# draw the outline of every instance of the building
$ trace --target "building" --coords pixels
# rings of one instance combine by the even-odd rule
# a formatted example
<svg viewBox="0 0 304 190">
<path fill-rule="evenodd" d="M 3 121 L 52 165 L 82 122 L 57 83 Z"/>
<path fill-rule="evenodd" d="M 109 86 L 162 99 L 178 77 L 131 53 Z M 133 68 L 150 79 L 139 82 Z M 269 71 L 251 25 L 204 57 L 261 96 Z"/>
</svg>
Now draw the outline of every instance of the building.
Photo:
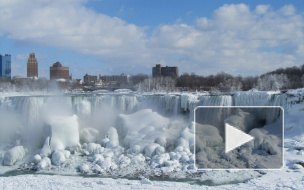
<svg viewBox="0 0 304 190">
<path fill-rule="evenodd" d="M 4 56 L 0 54 L 0 77 L 5 77 L 11 79 L 11 55 L 5 54 Z"/>
<path fill-rule="evenodd" d="M 101 75 L 100 73 L 99 78 L 103 83 L 114 84 L 128 84 L 130 81 L 130 75 L 127 75 L 123 73 L 120 75 Z"/>
<path fill-rule="evenodd" d="M 167 67 L 162 67 L 161 64 L 156 64 L 156 66 L 152 68 L 152 76 L 155 77 L 161 76 L 166 77 L 170 76 L 171 77 L 178 78 L 179 74 L 178 76 L 178 67 L 171 67 L 165 66 Z"/>
<path fill-rule="evenodd" d="M 69 78 L 69 67 L 62 67 L 62 64 L 60 62 L 56 62 L 56 64 L 55 62 L 51 68 L 50 66 L 50 80 L 63 79 L 69 80 L 70 76 Z"/>
<path fill-rule="evenodd" d="M 36 58 L 35 57 L 35 53 L 30 53 L 29 56 L 27 63 L 27 77 L 37 77 L 38 79 L 38 63 Z"/>
<path fill-rule="evenodd" d="M 91 75 L 86 74 L 84 77 L 84 83 L 86 84 L 90 84 L 91 85 L 96 83 L 97 81 L 97 76 Z"/>
</svg>

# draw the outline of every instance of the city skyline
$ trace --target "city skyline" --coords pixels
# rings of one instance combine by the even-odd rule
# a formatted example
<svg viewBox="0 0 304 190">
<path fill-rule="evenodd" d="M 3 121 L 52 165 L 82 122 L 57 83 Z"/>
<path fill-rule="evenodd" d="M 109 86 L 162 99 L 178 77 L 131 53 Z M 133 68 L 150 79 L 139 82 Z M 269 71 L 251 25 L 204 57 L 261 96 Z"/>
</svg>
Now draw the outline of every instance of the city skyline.
<svg viewBox="0 0 304 190">
<path fill-rule="evenodd" d="M 157 64 L 179 67 L 180 74 L 194 72 L 200 75 L 215 74 L 222 71 L 235 75 L 258 75 L 282 67 L 298 66 L 304 64 L 304 35 L 303 28 L 304 24 L 303 9 L 304 2 L 299 0 L 289 2 L 281 1 L 258 1 L 242 3 L 242 1 L 226 1 L 220 0 L 215 2 L 197 1 L 149 1 L 117 1 L 99 0 L 53 1 L 14 1 L 2 0 L 0 4 L 0 41 L 0 53 L 12 55 L 12 77 L 16 75 L 26 76 L 26 65 L 29 52 L 35 52 L 39 65 L 39 77 L 49 78 L 49 66 L 58 61 L 70 68 L 70 73 L 75 78 L 81 78 L 87 73 L 92 75 L 103 74 L 117 74 L 124 73 L 133 74 L 142 73 L 151 75 L 151 68 Z"/>
</svg>

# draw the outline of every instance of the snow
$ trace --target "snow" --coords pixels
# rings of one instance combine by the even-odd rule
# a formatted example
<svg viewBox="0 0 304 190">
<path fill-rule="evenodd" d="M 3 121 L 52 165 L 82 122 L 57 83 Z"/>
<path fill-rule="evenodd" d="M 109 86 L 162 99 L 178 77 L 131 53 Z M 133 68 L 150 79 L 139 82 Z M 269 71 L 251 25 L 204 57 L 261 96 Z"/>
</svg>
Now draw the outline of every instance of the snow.
<svg viewBox="0 0 304 190">
<path fill-rule="evenodd" d="M 70 154 L 70 152 L 66 150 L 57 150 L 52 153 L 52 157 L 51 160 L 53 165 L 59 165 L 63 164 L 66 160 L 67 159 L 69 158 Z"/>
<path fill-rule="evenodd" d="M 88 173 L 90 171 L 89 166 L 84 163 L 80 164 L 78 168 L 79 170 L 79 172 L 84 173 Z"/>
<path fill-rule="evenodd" d="M 50 137 L 47 137 L 42 148 L 40 153 L 43 157 L 46 156 L 50 156 L 51 154 L 50 139 Z"/>
<path fill-rule="evenodd" d="M 115 147 L 119 145 L 119 141 L 117 131 L 115 128 L 111 127 L 108 131 L 106 138 L 110 140 L 106 143 L 106 148 L 110 148 L 110 149 Z"/>
<path fill-rule="evenodd" d="M 41 160 L 41 156 L 37 154 L 33 157 L 33 160 L 34 164 L 38 164 Z"/>
<path fill-rule="evenodd" d="M 85 143 L 96 143 L 98 141 L 99 137 L 99 131 L 93 128 L 85 128 L 80 131 L 80 141 L 82 144 Z"/>
<path fill-rule="evenodd" d="M 302 99 L 303 89 L 288 91 L 286 95 L 281 95 L 277 92 L 238 92 L 233 95 L 210 96 L 209 94 L 181 94 L 159 95 L 132 94 L 126 95 L 120 93 L 103 95 L 76 95 L 72 97 L 65 97 L 67 104 L 77 116 L 66 115 L 58 116 L 48 115 L 47 119 L 41 116 L 40 110 L 47 105 L 46 97 L 4 97 L 0 102 L 0 110 L 8 110 L 31 110 L 31 123 L 41 127 L 45 123 L 50 126 L 51 132 L 43 135 L 35 128 L 25 125 L 29 132 L 17 137 L 11 136 L 11 144 L 0 143 L 0 159 L 4 164 L 5 154 L 18 143 L 31 150 L 21 157 L 15 156 L 15 166 L 0 166 L 1 173 L 18 168 L 40 170 L 33 175 L 23 175 L 4 177 L 0 176 L 0 189 L 41 189 L 45 188 L 58 189 L 184 189 L 304 189 L 303 171 L 304 131 L 302 127 L 304 123 L 303 116 L 304 104 Z M 198 173 L 194 168 L 193 141 L 194 127 L 191 122 L 192 113 L 191 109 L 197 105 L 279 105 L 285 108 L 285 114 L 284 167 L 277 171 L 205 171 Z M 248 145 L 253 150 L 258 149 L 267 153 L 267 163 L 278 163 L 271 157 L 280 153 L 278 149 L 280 142 L 275 135 L 277 131 L 275 125 L 268 124 L 262 128 L 247 128 L 253 136 L 256 132 L 256 139 L 253 143 Z M 201 127 L 201 132 L 205 135 L 202 144 L 215 145 L 220 143 L 221 139 L 217 128 L 211 124 Z M 90 121 L 107 114 L 98 111 L 106 102 L 117 110 L 117 117 L 113 118 L 114 122 Z M 243 121 L 252 116 L 242 112 L 228 119 L 241 128 L 247 126 Z M 207 160 L 215 158 L 212 149 L 201 147 L 205 149 L 200 154 Z M 251 165 L 253 161 L 248 158 L 248 152 L 241 152 L 237 155 Z M 40 143 L 33 146 L 26 140 L 32 137 L 39 137 Z M 29 116 L 21 113 L 17 119 L 21 124 Z M 226 162 L 235 160 L 234 154 L 224 156 Z M 119 176 L 135 178 L 135 180 L 121 178 L 115 179 L 103 177 L 119 177 Z M 76 175 L 80 173 L 86 174 L 87 178 L 65 175 Z M 58 175 L 38 175 L 42 173 L 50 173 Z M 39 99 L 39 104 L 34 103 L 33 99 Z M 101 177 L 95 178 L 92 174 L 97 174 Z M 163 182 L 163 176 L 170 177 Z M 269 113 L 271 118 L 275 113 Z M 84 109 L 81 113 L 81 104 Z M 185 122 L 178 120 L 183 118 Z M 27 137 L 28 133 L 33 135 Z M 79 128 L 83 129 L 78 133 Z"/>
<path fill-rule="evenodd" d="M 23 159 L 25 156 L 26 152 L 24 148 L 22 147 L 24 146 L 16 146 L 5 153 L 3 161 L 3 164 L 7 166 L 11 166 L 15 164 L 17 162 L 23 160 Z"/>
<path fill-rule="evenodd" d="M 99 154 L 103 152 L 104 152 L 104 148 L 103 147 L 102 148 L 100 144 L 90 143 L 86 146 L 86 150 L 91 154 Z"/>
<path fill-rule="evenodd" d="M 163 117 L 150 109 L 146 109 L 137 112 L 133 114 L 129 115 L 120 114 L 119 117 L 118 134 L 120 138 L 120 142 L 122 142 L 124 147 L 131 148 L 132 152 L 134 151 L 137 152 L 139 148 L 141 151 L 145 151 L 145 155 L 151 156 L 154 152 L 155 148 L 160 145 L 154 143 L 156 139 L 164 135 L 163 129 L 169 125 L 169 119 Z"/>
<path fill-rule="evenodd" d="M 37 170 L 42 170 L 50 166 L 51 166 L 51 160 L 47 157 L 45 157 L 33 168 Z"/>
<path fill-rule="evenodd" d="M 66 147 L 71 146 L 79 146 L 79 136 L 78 117 L 75 115 L 68 117 L 55 117 L 51 118 L 47 121 L 47 125 L 49 125 L 51 133 L 51 135 L 50 146 L 52 151 L 57 150 L 64 150 Z"/>
</svg>

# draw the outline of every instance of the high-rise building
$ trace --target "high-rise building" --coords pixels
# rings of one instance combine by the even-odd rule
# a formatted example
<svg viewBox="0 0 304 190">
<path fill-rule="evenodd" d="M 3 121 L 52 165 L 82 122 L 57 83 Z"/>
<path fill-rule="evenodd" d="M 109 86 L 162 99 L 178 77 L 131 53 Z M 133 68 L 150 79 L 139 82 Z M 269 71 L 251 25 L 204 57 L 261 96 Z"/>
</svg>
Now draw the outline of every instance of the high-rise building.
<svg viewBox="0 0 304 190">
<path fill-rule="evenodd" d="M 10 79 L 11 79 L 11 55 L 5 54 L 4 56 L 0 54 L 0 77 L 6 77 Z"/>
<path fill-rule="evenodd" d="M 171 77 L 178 78 L 179 74 L 178 76 L 179 70 L 178 72 L 178 67 L 167 67 L 169 66 L 163 67 L 159 64 L 156 65 L 156 66 L 152 68 L 152 76 L 155 77 L 160 76 L 169 77 L 169 76 Z"/>
<path fill-rule="evenodd" d="M 62 64 L 60 62 L 56 62 L 56 64 L 55 62 L 51 68 L 50 66 L 50 80 L 57 79 L 64 79 L 69 80 L 69 67 L 62 67 Z"/>
<path fill-rule="evenodd" d="M 35 57 L 35 53 L 30 53 L 29 56 L 27 63 L 27 77 L 38 77 L 38 63 L 36 58 Z"/>
</svg>

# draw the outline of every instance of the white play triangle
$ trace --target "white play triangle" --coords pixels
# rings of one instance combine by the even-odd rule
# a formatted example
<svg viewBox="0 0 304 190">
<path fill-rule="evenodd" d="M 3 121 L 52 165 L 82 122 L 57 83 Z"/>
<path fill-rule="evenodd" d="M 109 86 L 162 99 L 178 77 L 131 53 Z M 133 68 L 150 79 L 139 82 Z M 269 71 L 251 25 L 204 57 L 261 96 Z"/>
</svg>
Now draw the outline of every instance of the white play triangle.
<svg viewBox="0 0 304 190">
<path fill-rule="evenodd" d="M 232 150 L 254 139 L 255 138 L 250 135 L 249 135 L 238 129 L 226 123 L 225 124 L 225 153 L 227 153 Z"/>
</svg>

